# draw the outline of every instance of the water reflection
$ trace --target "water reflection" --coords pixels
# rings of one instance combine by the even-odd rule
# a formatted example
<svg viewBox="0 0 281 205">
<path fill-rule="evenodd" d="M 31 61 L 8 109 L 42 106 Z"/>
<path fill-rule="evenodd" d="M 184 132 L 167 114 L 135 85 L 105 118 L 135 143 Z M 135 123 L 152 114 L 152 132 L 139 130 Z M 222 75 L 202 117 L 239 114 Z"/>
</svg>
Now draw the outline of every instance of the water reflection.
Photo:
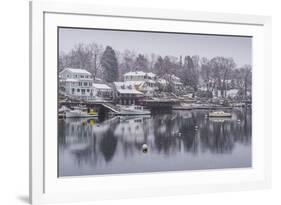
<svg viewBox="0 0 281 205">
<path fill-rule="evenodd" d="M 130 117 L 115 117 L 102 122 L 97 119 L 71 119 L 59 120 L 59 176 L 81 175 L 112 174 L 138 172 L 165 171 L 218 168 L 247 167 L 251 166 L 251 111 L 243 109 L 234 109 L 232 119 L 210 119 L 205 117 L 206 111 L 183 111 L 162 115 Z M 142 153 L 142 146 L 144 143 L 148 145 L 148 153 Z"/>
</svg>

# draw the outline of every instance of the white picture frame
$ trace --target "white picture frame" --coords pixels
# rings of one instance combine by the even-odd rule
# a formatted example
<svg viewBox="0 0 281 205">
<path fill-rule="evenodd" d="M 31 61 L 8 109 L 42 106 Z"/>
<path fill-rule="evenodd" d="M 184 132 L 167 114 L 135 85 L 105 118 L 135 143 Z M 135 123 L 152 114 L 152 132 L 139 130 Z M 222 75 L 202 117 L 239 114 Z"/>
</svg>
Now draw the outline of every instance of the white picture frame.
<svg viewBox="0 0 281 205">
<path fill-rule="evenodd" d="M 30 203 L 35 204 L 54 202 L 67 202 L 135 197 L 170 195 L 224 191 L 232 191 L 265 188 L 270 187 L 271 181 L 271 18 L 263 16 L 212 13 L 204 12 L 193 12 L 181 10 L 146 9 L 100 6 L 88 4 L 35 1 L 30 3 Z M 190 171 L 119 175 L 57 178 L 56 126 L 52 123 L 56 114 L 56 99 L 54 94 L 57 87 L 56 80 L 57 76 L 56 61 L 57 34 L 56 30 L 58 26 L 91 27 L 93 21 L 96 27 L 101 21 L 106 28 L 144 30 L 155 30 L 184 32 L 188 28 L 194 33 L 232 34 L 236 35 L 240 34 L 253 36 L 253 91 L 253 98 L 257 101 L 253 106 L 253 167 L 249 169 L 238 169 Z"/>
</svg>

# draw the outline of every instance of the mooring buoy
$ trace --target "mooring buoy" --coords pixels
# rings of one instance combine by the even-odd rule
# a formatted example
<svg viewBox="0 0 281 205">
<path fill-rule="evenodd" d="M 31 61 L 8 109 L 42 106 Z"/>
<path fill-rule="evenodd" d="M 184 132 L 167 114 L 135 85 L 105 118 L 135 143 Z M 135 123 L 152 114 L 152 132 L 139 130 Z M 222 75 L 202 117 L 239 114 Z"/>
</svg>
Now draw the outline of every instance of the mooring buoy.
<svg viewBox="0 0 281 205">
<path fill-rule="evenodd" d="M 142 150 L 145 154 L 148 150 L 148 148 L 147 144 L 143 144 L 142 146 Z"/>
</svg>

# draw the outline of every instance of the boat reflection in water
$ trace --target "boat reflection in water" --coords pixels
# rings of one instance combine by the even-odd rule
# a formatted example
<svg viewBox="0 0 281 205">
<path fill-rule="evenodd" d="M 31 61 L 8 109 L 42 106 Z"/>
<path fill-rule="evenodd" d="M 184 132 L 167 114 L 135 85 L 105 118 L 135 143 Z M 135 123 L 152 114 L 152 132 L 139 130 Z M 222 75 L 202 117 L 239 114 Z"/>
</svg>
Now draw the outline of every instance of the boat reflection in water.
<svg viewBox="0 0 281 205">
<path fill-rule="evenodd" d="M 232 111 L 232 117 L 225 119 L 206 118 L 207 111 L 176 111 L 170 114 L 153 115 L 143 116 L 123 116 L 111 118 L 102 122 L 97 119 L 63 119 L 58 121 L 59 129 L 59 176 L 68 176 L 91 175 L 146 172 L 209 169 L 251 167 L 251 110 L 241 109 L 236 109 Z M 143 153 L 143 145 L 146 145 L 147 151 Z"/>
</svg>

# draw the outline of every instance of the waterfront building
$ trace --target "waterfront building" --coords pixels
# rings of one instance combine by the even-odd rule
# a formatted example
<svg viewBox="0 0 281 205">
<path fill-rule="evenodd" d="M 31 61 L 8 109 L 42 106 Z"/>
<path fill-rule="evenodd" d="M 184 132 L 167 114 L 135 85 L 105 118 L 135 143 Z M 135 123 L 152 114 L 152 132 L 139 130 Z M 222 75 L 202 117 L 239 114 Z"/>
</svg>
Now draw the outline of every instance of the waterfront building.
<svg viewBox="0 0 281 205">
<path fill-rule="evenodd" d="M 171 83 L 173 86 L 175 90 L 182 90 L 184 88 L 183 84 L 180 79 L 180 78 L 174 75 L 168 75 L 168 79 Z"/>
<path fill-rule="evenodd" d="M 111 99 L 113 96 L 113 92 L 112 88 L 105 84 L 99 83 L 93 83 L 93 96 L 97 97 L 95 98 Z"/>
<path fill-rule="evenodd" d="M 66 68 L 60 72 L 59 75 L 60 92 L 67 96 L 74 98 L 81 99 L 92 99 L 93 97 L 93 85 L 92 87 L 93 82 L 93 78 L 91 73 L 86 70 L 82 69 L 72 68 Z"/>
<path fill-rule="evenodd" d="M 158 78 L 156 82 L 157 82 L 158 87 L 162 88 L 160 89 L 163 90 L 169 85 L 169 83 L 166 79 L 162 78 Z"/>
<path fill-rule="evenodd" d="M 128 105 L 137 104 L 143 99 L 144 95 L 142 92 L 136 89 L 136 85 L 134 83 L 130 82 L 115 82 L 113 83 L 114 91 L 114 96 L 113 96 L 116 103 L 123 105 Z"/>
<path fill-rule="evenodd" d="M 157 90 L 156 81 L 156 74 L 149 72 L 148 73 L 141 71 L 132 71 L 134 72 L 129 72 L 124 74 L 124 81 L 133 85 L 139 91 L 143 93 L 144 93 L 145 96 L 152 96 L 155 90 Z"/>
<path fill-rule="evenodd" d="M 174 75 L 170 74 L 167 74 L 162 77 L 163 78 L 158 78 L 156 82 L 157 82 L 157 85 L 162 89 L 160 90 L 165 90 L 169 87 L 167 86 L 172 86 L 175 91 L 182 91 L 184 88 L 183 84 L 180 79 L 180 78 Z"/>
</svg>

